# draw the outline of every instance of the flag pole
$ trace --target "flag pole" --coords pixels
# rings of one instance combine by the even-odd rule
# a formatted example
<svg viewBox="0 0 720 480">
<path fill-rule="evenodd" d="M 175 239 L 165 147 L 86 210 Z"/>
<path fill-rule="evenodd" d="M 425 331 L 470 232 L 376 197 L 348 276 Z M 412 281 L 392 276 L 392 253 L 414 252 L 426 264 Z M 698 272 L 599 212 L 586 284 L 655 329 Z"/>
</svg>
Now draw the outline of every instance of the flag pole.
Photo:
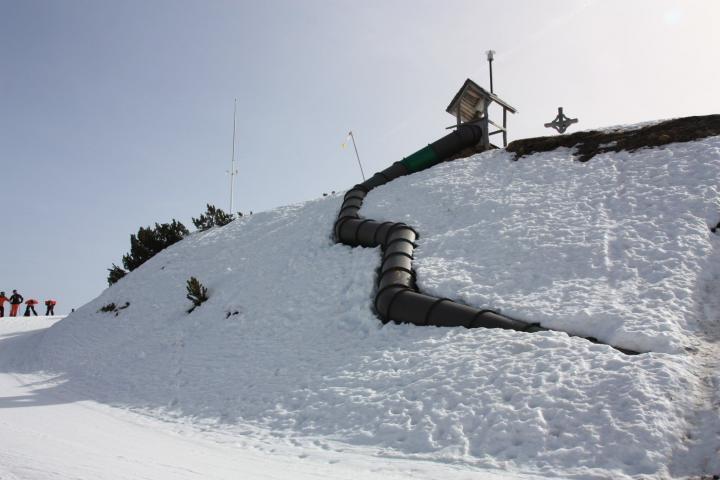
<svg viewBox="0 0 720 480">
<path fill-rule="evenodd" d="M 355 139 L 352 131 L 349 131 L 349 136 L 351 137 L 354 149 L 358 163 L 360 168 L 363 181 L 365 181 L 365 177 L 364 173 L 360 159 L 356 145 Z"/>
</svg>

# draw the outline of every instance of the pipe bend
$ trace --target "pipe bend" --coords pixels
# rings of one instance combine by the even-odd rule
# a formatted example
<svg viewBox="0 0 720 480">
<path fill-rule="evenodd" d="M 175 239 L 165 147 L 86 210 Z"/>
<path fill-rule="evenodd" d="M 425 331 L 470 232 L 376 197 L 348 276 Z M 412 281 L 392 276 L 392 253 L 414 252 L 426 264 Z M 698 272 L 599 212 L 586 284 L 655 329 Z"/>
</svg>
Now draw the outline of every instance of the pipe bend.
<svg viewBox="0 0 720 480">
<path fill-rule="evenodd" d="M 378 227 L 373 237 L 373 240 L 375 244 L 380 245 L 382 244 L 379 238 L 378 238 L 383 230 L 388 228 L 394 224 L 394 222 L 385 221 L 387 222 L 382 222 Z M 386 234 L 388 232 L 385 232 L 385 236 Z"/>
<path fill-rule="evenodd" d="M 383 185 L 389 182 L 384 176 L 381 177 L 379 172 L 372 176 L 372 177 L 361 184 L 364 188 L 368 191 Z"/>
<path fill-rule="evenodd" d="M 359 237 L 358 237 L 360 230 L 365 223 L 372 222 L 372 220 L 370 219 L 363 219 L 357 223 L 354 231 L 353 240 L 354 244 L 359 245 Z"/>
<path fill-rule="evenodd" d="M 363 204 L 364 198 L 356 196 L 350 196 L 344 200 L 341 206 L 341 210 L 348 207 L 353 206 L 351 207 L 361 208 Z"/>
<path fill-rule="evenodd" d="M 358 198 L 362 200 L 363 199 L 367 196 L 367 192 L 363 189 L 356 188 L 352 188 L 346 192 L 343 198 L 343 202 L 349 199 L 350 198 Z"/>
<path fill-rule="evenodd" d="M 411 289 L 414 281 L 414 277 L 413 272 L 406 269 L 394 269 L 383 272 L 379 277 L 378 288 L 381 291 L 389 287 L 399 287 Z"/>
<path fill-rule="evenodd" d="M 374 303 L 375 309 L 383 321 L 386 322 L 390 320 L 389 314 L 390 308 L 396 297 L 399 293 L 409 289 L 407 287 L 392 285 L 379 290 L 376 294 Z"/>
<path fill-rule="evenodd" d="M 414 239 L 407 239 L 412 243 L 418 238 L 418 234 L 416 230 L 406 224 L 401 222 L 397 222 L 392 224 L 389 228 L 385 235 L 385 237 L 383 241 L 383 245 L 387 246 L 391 243 L 397 239 L 390 240 L 390 236 L 395 232 L 399 230 L 408 230 L 413 233 Z"/>
<path fill-rule="evenodd" d="M 335 236 L 335 240 L 339 243 L 343 243 L 339 233 L 343 223 L 347 221 L 353 217 L 345 216 L 345 217 L 341 217 L 337 219 L 334 223 L 333 228 Z"/>
</svg>

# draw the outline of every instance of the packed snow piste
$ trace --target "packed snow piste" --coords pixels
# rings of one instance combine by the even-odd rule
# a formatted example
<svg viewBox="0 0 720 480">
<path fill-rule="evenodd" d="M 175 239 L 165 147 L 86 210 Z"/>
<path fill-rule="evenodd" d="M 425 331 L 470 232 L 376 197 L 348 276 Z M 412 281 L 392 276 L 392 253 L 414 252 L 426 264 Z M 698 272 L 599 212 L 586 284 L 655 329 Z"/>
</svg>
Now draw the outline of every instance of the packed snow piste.
<svg viewBox="0 0 720 480">
<path fill-rule="evenodd" d="M 482 139 L 483 131 L 481 126 L 469 124 L 459 126 L 456 130 L 380 172 L 376 173 L 369 179 L 355 186 L 346 193 L 334 227 L 335 241 L 349 246 L 382 247 L 382 261 L 380 265 L 374 302 L 375 310 L 383 322 L 408 323 L 421 326 L 456 327 L 475 328 L 479 327 L 509 329 L 528 333 L 549 330 L 536 323 L 529 323 L 503 315 L 490 309 L 480 309 L 458 303 L 446 298 L 437 298 L 418 291 L 412 264 L 415 242 L 419 236 L 417 230 L 401 222 L 381 222 L 361 217 L 359 213 L 367 194 L 373 189 L 399 177 L 424 170 L 451 158 L 465 149 L 476 146 Z M 637 352 L 612 346 L 625 354 L 637 354 Z M 586 338 L 592 342 L 599 343 L 595 338 Z"/>
</svg>

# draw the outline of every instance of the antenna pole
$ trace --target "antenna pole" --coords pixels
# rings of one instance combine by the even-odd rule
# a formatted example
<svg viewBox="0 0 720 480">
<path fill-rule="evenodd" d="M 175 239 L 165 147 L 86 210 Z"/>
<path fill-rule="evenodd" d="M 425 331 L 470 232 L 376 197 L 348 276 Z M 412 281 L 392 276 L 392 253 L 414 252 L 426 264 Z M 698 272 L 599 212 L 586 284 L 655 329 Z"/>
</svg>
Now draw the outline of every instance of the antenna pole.
<svg viewBox="0 0 720 480">
<path fill-rule="evenodd" d="M 356 144 L 352 130 L 351 132 L 350 130 L 349 134 L 352 140 L 353 145 L 356 155 L 357 160 L 360 168 L 363 181 L 365 181 L 365 178 L 364 173 L 360 159 L 356 145 Z"/>
<path fill-rule="evenodd" d="M 490 88 L 490 92 L 494 94 L 493 83 L 493 76 L 492 63 L 494 59 L 494 57 L 495 51 L 491 50 L 489 50 L 485 53 L 487 54 L 487 58 L 489 65 Z"/>
<path fill-rule="evenodd" d="M 230 214 L 233 214 L 234 208 L 234 177 L 237 172 L 235 168 L 235 154 L 236 132 L 236 118 L 237 100 L 235 97 L 234 102 L 233 125 L 233 140 L 232 151 L 230 175 Z"/>
</svg>

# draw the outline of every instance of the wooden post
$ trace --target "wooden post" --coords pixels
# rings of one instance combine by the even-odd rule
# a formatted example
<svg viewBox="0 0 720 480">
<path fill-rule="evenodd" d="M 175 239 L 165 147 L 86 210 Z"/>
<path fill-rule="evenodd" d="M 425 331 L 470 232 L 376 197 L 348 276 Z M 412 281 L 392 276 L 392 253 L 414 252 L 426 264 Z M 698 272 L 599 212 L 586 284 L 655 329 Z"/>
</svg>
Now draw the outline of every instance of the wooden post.
<svg viewBox="0 0 720 480">
<path fill-rule="evenodd" d="M 489 106 L 491 102 L 489 98 L 484 98 L 484 115 L 483 126 L 484 130 L 483 135 L 483 141 L 485 148 L 489 148 L 490 144 L 489 135 Z"/>
<path fill-rule="evenodd" d="M 504 106 L 503 109 L 503 146 L 507 148 L 507 110 Z"/>
<path fill-rule="evenodd" d="M 458 126 L 458 129 L 462 122 L 461 117 L 461 107 L 463 98 L 465 94 L 465 88 L 464 86 L 458 98 L 456 109 L 456 114 L 457 128 Z"/>
</svg>

